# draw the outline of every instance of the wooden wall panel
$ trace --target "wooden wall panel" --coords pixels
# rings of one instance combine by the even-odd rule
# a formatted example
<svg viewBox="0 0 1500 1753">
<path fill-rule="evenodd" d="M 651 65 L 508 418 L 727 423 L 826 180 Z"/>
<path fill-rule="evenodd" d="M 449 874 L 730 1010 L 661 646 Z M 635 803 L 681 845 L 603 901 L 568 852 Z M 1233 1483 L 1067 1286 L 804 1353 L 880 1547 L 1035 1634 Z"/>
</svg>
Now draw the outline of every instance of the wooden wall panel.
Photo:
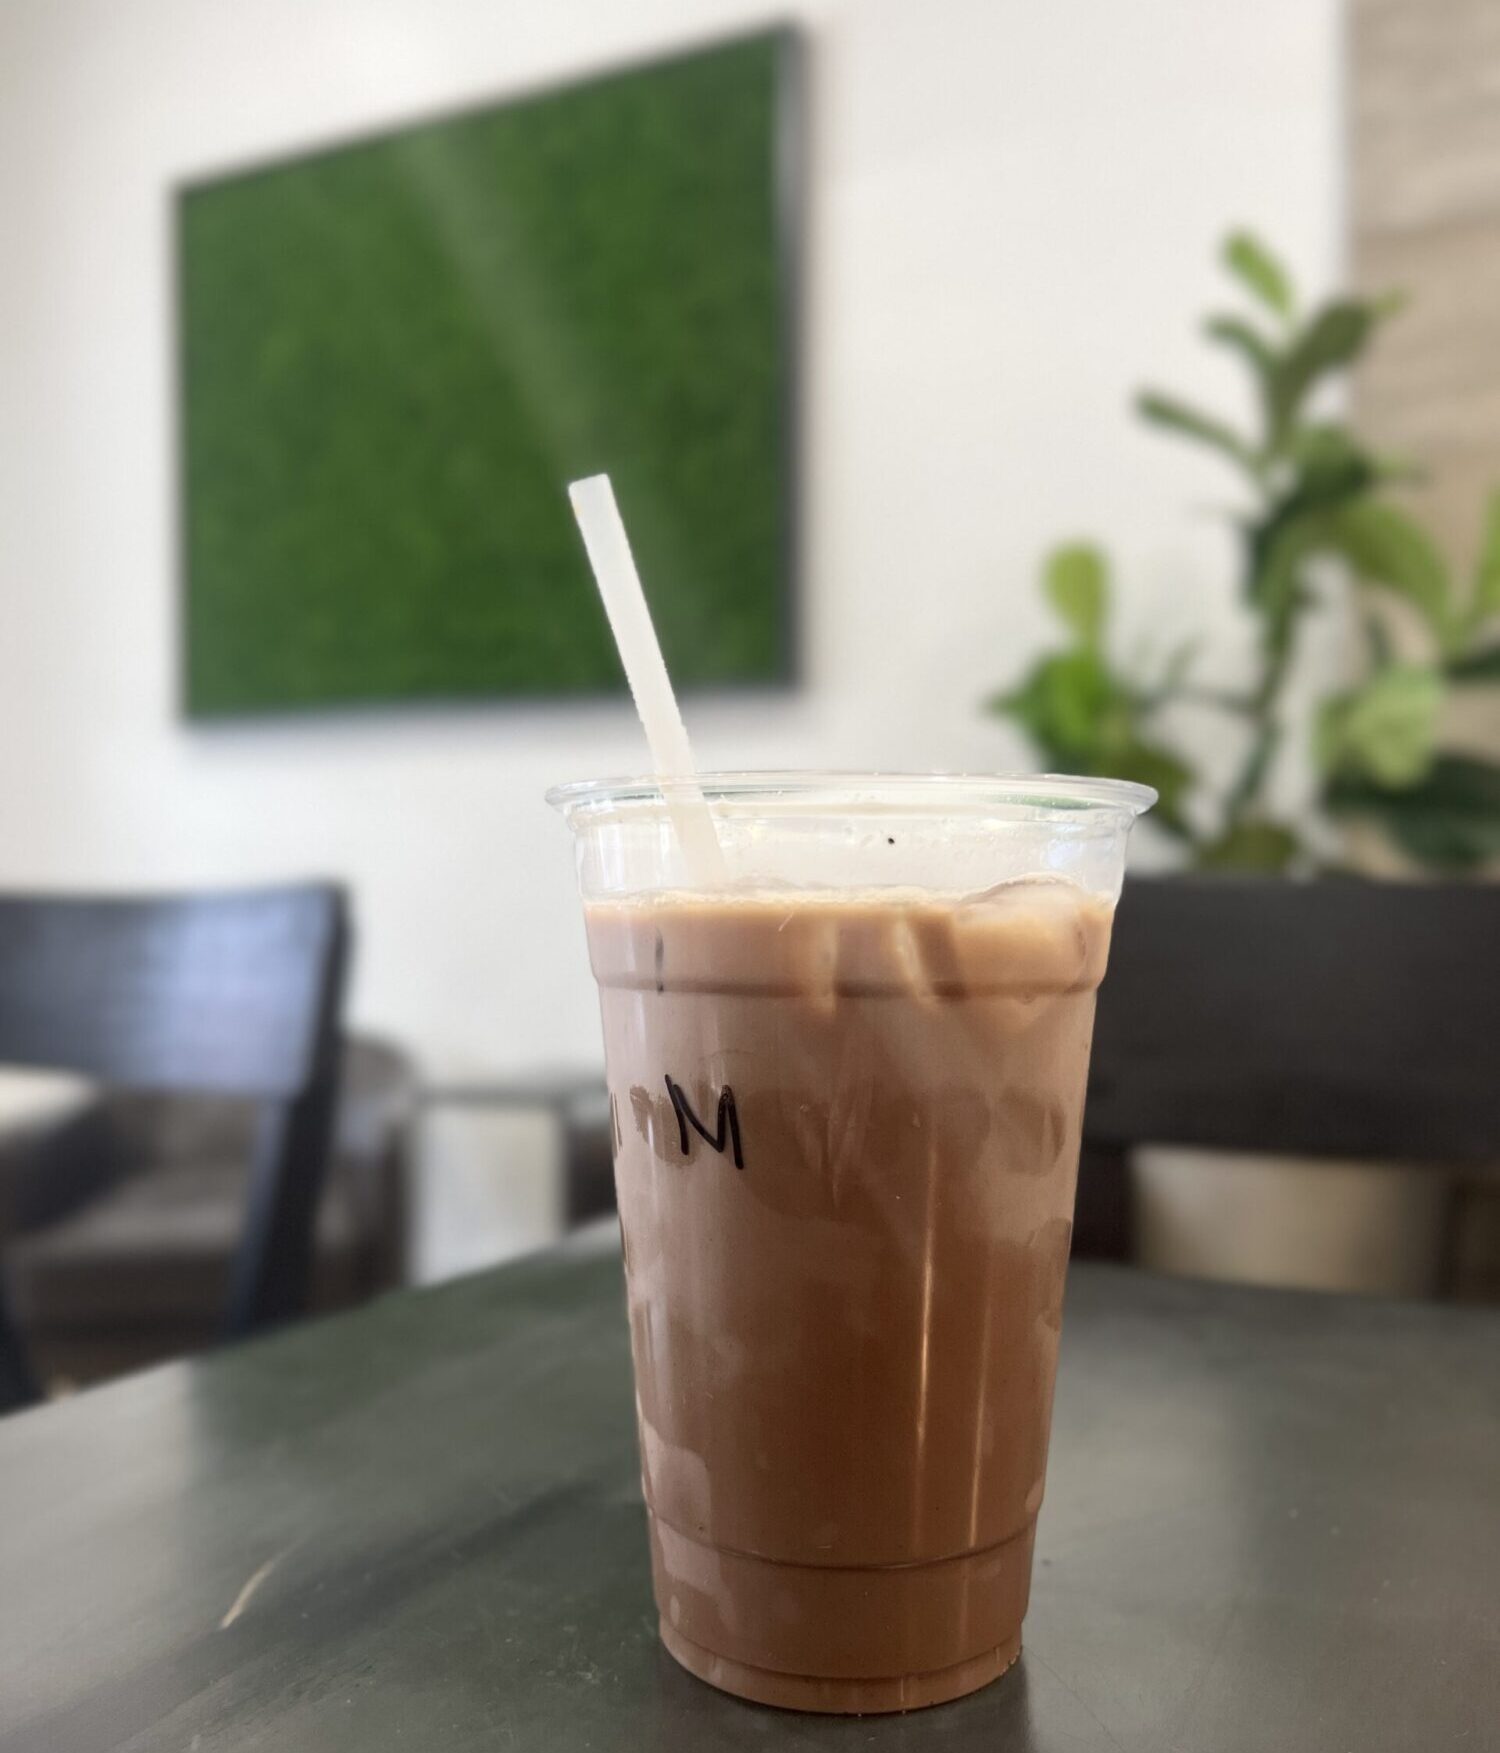
<svg viewBox="0 0 1500 1753">
<path fill-rule="evenodd" d="M 1414 302 L 1385 329 L 1355 388 L 1360 427 L 1383 448 L 1414 458 L 1428 477 L 1408 493 L 1411 506 L 1431 524 L 1451 562 L 1467 570 L 1475 559 L 1487 497 L 1500 483 L 1500 0 L 1347 0 L 1351 242 L 1354 278 L 1366 290 L 1402 288 Z M 1500 701 L 1489 690 L 1468 692 L 1451 708 L 1446 740 L 1491 755 L 1500 747 Z"/>
</svg>

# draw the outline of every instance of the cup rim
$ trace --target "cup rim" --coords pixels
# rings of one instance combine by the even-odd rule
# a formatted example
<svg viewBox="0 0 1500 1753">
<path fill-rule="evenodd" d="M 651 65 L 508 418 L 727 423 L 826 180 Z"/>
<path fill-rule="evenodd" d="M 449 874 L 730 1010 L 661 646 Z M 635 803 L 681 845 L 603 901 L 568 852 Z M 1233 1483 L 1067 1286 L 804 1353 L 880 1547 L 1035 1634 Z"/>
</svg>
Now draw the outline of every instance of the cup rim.
<svg viewBox="0 0 1500 1753">
<path fill-rule="evenodd" d="M 812 802 L 827 794 L 828 805 L 890 807 L 943 800 L 943 807 L 1024 808 L 1042 817 L 1075 818 L 1081 812 L 1103 811 L 1132 820 L 1158 801 L 1153 787 L 1127 780 L 1046 773 L 802 769 L 714 770 L 678 779 L 649 775 L 573 781 L 552 786 L 544 800 L 568 818 L 579 812 L 603 812 L 625 806 L 664 807 L 675 794 L 691 795 L 694 784 L 707 804 Z"/>
</svg>

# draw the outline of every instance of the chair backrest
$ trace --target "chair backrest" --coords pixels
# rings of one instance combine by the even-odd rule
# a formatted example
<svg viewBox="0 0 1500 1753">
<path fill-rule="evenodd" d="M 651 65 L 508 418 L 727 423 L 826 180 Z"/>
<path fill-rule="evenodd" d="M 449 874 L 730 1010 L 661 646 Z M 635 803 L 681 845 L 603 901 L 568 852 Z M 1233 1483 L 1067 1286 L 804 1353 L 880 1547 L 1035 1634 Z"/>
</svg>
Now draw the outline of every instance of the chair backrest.
<svg viewBox="0 0 1500 1753">
<path fill-rule="evenodd" d="M 1380 1157 L 1453 1163 L 1489 1160 L 1500 1154 L 1500 888 L 1330 880 L 1313 883 L 1208 876 L 1131 882 L 1122 901 L 1099 1007 L 1085 1127 L 1088 1144 L 1108 1150 L 1143 1142 L 1347 1157 Z"/>
<path fill-rule="evenodd" d="M 0 1064 L 79 1072 L 116 1087 L 241 1095 L 261 1100 L 261 1121 L 251 1172 L 245 1227 L 234 1265 L 225 1329 L 237 1335 L 297 1313 L 305 1304 L 312 1254 L 313 1226 L 331 1139 L 338 1070 L 337 1042 L 348 949 L 347 905 L 342 889 L 325 883 L 242 891 L 126 898 L 0 895 Z"/>
</svg>

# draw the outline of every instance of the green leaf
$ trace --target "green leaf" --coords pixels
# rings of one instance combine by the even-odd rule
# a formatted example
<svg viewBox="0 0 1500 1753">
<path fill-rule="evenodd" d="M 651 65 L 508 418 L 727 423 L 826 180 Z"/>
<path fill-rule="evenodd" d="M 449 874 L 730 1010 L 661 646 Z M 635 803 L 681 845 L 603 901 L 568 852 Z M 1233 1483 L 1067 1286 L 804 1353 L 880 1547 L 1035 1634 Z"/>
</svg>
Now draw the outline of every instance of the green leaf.
<svg viewBox="0 0 1500 1753">
<path fill-rule="evenodd" d="M 1449 661 L 1446 667 L 1446 673 L 1452 681 L 1462 684 L 1500 682 L 1500 643 L 1469 651 Z"/>
<path fill-rule="evenodd" d="M 1500 855 L 1500 766 L 1466 757 L 1442 754 L 1418 785 L 1393 791 L 1354 775 L 1340 775 L 1325 789 L 1324 803 L 1336 815 L 1362 817 L 1375 821 L 1390 838 L 1418 863 L 1440 871 L 1471 873 Z"/>
<path fill-rule="evenodd" d="M 1296 428 L 1287 440 L 1284 453 L 1296 471 L 1291 487 L 1259 518 L 1247 527 L 1247 578 L 1251 597 L 1268 613 L 1270 650 L 1279 650 L 1290 636 L 1292 615 L 1302 598 L 1299 587 L 1304 560 L 1332 543 L 1326 515 L 1364 497 L 1378 478 L 1379 465 L 1338 426 L 1323 424 Z"/>
<path fill-rule="evenodd" d="M 1455 633 L 1446 566 L 1425 531 L 1408 516 L 1384 501 L 1362 497 L 1304 510 L 1289 501 L 1263 522 L 1249 528 L 1247 569 L 1252 596 L 1266 617 L 1266 648 L 1273 657 L 1284 654 L 1289 646 L 1297 609 L 1306 598 L 1301 583 L 1306 562 L 1321 553 L 1342 558 L 1364 583 L 1394 592 L 1411 602 L 1432 629 L 1440 648 L 1450 649 Z"/>
<path fill-rule="evenodd" d="M 1279 316 L 1288 317 L 1293 309 L 1293 293 L 1290 279 L 1284 267 L 1265 245 L 1250 232 L 1242 230 L 1229 235 L 1223 246 L 1223 263 L 1254 295 Z"/>
<path fill-rule="evenodd" d="M 1181 806 L 1196 779 L 1193 770 L 1171 751 L 1144 739 L 1137 730 L 1142 708 L 1129 688 L 1111 674 L 1097 653 L 1084 649 L 1040 659 L 1017 689 L 989 701 L 990 708 L 1019 722 L 1051 766 L 1084 774 L 1132 779 L 1155 787 L 1160 795 L 1153 817 L 1161 827 L 1184 838 L 1190 837 Z"/>
<path fill-rule="evenodd" d="M 1270 375 L 1274 367 L 1276 356 L 1271 343 L 1250 324 L 1241 318 L 1230 315 L 1215 315 L 1205 321 L 1204 334 L 1239 353 L 1259 378 L 1264 379 Z"/>
<path fill-rule="evenodd" d="M 1097 654 L 1082 650 L 1043 658 L 1033 668 L 1018 689 L 992 700 L 991 708 L 1017 720 L 1051 761 L 1088 767 L 1096 760 L 1105 736 L 1104 718 L 1115 708 L 1119 697 L 1117 688 Z"/>
<path fill-rule="evenodd" d="M 1478 626 L 1500 611 L 1500 490 L 1491 493 L 1487 505 L 1485 528 L 1477 571 L 1475 589 L 1470 612 L 1471 625 Z"/>
<path fill-rule="evenodd" d="M 1382 484 L 1423 485 L 1429 478 L 1428 471 L 1412 457 L 1398 453 L 1385 453 L 1374 458 L 1378 479 Z"/>
<path fill-rule="evenodd" d="M 1185 800 L 1195 781 L 1195 774 L 1183 760 L 1162 746 L 1131 736 L 1127 741 L 1109 752 L 1099 764 L 1098 775 L 1133 781 L 1154 787 L 1158 793 L 1158 803 L 1153 807 L 1152 816 L 1159 826 L 1175 836 L 1185 838 L 1190 833 L 1184 815 Z"/>
<path fill-rule="evenodd" d="M 1328 546 L 1346 560 L 1363 582 L 1389 589 L 1406 598 L 1422 615 L 1444 646 L 1452 636 L 1448 573 L 1441 557 L 1425 531 L 1411 517 L 1385 501 L 1371 499 L 1343 506 L 1325 515 L 1324 530 Z"/>
<path fill-rule="evenodd" d="M 1370 303 L 1342 299 L 1324 306 L 1301 332 L 1277 364 L 1269 387 L 1268 404 L 1272 432 L 1281 433 L 1288 427 L 1306 395 L 1320 377 L 1353 361 L 1362 351 L 1378 313 Z"/>
<path fill-rule="evenodd" d="M 1235 869 L 1276 874 L 1283 873 L 1299 852 L 1299 843 L 1295 834 L 1288 828 L 1272 821 L 1259 820 L 1235 824 L 1218 839 L 1200 849 L 1195 862 L 1199 868 L 1220 870 Z"/>
<path fill-rule="evenodd" d="M 1382 479 L 1382 465 L 1343 428 L 1328 422 L 1295 427 L 1284 440 L 1283 453 L 1296 471 L 1296 484 L 1290 496 L 1291 509 L 1298 511 L 1361 495 Z"/>
<path fill-rule="evenodd" d="M 1054 550 L 1047 560 L 1044 575 L 1044 588 L 1049 600 L 1061 618 L 1087 648 L 1097 648 L 1107 607 L 1107 567 L 1104 557 L 1097 548 L 1084 544 L 1074 544 Z"/>
<path fill-rule="evenodd" d="M 1041 668 L 1052 739 L 1059 748 L 1073 748 L 1081 753 L 1092 749 L 1100 737 L 1100 719 L 1113 702 L 1115 691 L 1104 666 L 1093 653 L 1079 652 L 1046 660 Z"/>
<path fill-rule="evenodd" d="M 1137 398 L 1137 412 L 1148 422 L 1185 436 L 1192 437 L 1217 449 L 1250 473 L 1255 474 L 1256 464 L 1251 446 L 1228 425 L 1171 397 L 1146 391 Z"/>
<path fill-rule="evenodd" d="M 1416 784 L 1432 767 L 1438 713 L 1445 693 L 1440 672 L 1429 666 L 1406 664 L 1383 669 L 1361 687 L 1324 702 L 1315 733 L 1315 751 L 1324 773 L 1347 771 L 1362 774 L 1385 788 L 1400 788 Z"/>
</svg>

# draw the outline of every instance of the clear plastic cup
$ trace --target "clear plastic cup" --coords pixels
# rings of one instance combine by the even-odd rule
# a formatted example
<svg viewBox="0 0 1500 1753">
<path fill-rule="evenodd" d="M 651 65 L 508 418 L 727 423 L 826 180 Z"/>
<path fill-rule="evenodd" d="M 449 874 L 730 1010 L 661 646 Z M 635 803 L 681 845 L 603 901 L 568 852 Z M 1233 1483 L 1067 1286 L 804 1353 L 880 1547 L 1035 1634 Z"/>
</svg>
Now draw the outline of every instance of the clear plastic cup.
<svg viewBox="0 0 1500 1753">
<path fill-rule="evenodd" d="M 844 1713 L 907 1709 L 960 1696 L 1001 1674 L 1018 1655 L 1043 1481 L 1093 1013 L 1131 823 L 1155 795 L 1140 785 L 1062 778 L 756 773 L 702 778 L 730 880 L 712 892 L 694 891 L 667 804 L 656 780 L 579 783 L 549 793 L 575 833 L 591 959 L 601 998 L 653 1576 L 663 1641 L 687 1669 L 729 1692 L 779 1706 Z"/>
</svg>

